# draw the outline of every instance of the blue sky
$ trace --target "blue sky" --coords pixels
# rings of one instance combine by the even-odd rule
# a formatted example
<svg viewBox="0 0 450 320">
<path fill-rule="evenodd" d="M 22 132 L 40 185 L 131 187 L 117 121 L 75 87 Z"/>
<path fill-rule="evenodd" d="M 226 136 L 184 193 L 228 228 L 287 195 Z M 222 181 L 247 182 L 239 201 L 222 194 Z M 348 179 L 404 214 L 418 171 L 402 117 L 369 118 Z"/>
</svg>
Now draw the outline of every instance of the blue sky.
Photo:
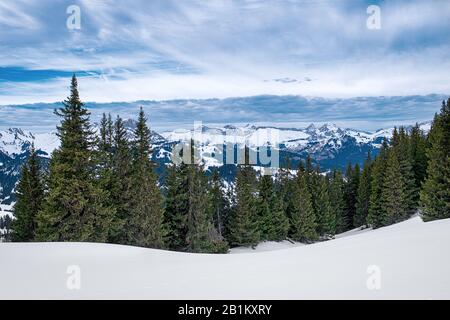
<svg viewBox="0 0 450 320">
<path fill-rule="evenodd" d="M 0 0 L 0 105 L 61 101 L 67 95 L 68 79 L 74 71 L 79 75 L 83 100 L 101 103 L 123 101 L 220 98 L 265 95 L 285 95 L 333 98 L 450 94 L 450 1 L 443 0 L 427 1 L 289 0 L 243 1 L 213 0 L 209 1 L 197 0 L 116 0 Z M 371 4 L 379 5 L 381 10 L 381 29 L 371 31 L 366 27 L 367 7 Z M 67 7 L 74 4 L 81 8 L 81 30 L 70 30 L 66 27 Z"/>
</svg>

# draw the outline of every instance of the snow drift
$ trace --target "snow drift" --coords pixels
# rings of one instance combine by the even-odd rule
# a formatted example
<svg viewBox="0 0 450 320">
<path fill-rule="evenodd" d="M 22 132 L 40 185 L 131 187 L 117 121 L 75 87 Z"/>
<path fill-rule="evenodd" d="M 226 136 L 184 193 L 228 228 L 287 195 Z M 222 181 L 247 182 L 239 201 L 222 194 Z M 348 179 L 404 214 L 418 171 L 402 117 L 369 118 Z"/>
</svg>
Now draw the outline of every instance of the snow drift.
<svg viewBox="0 0 450 320">
<path fill-rule="evenodd" d="M 293 244 L 288 245 L 267 243 L 256 249 L 234 249 L 231 254 L 219 255 L 180 253 L 116 245 L 83 243 L 0 243 L 0 299 L 45 299 L 49 298 L 64 299 L 398 299 L 450 299 L 450 219 L 425 223 L 417 216 L 407 221 L 380 229 L 349 232 L 334 240 L 310 245 Z M 80 288 L 72 290 L 66 284 L 74 275 L 73 270 L 79 271 Z M 374 276 L 378 285 L 373 286 Z"/>
</svg>

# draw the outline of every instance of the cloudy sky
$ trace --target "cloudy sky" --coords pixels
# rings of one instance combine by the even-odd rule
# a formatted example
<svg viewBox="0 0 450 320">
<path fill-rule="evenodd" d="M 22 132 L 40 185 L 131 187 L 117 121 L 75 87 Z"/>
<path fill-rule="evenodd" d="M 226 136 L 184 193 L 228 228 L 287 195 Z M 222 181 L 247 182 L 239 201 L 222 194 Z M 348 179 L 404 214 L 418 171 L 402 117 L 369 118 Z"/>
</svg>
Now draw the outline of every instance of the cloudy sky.
<svg viewBox="0 0 450 320">
<path fill-rule="evenodd" d="M 333 98 L 450 94 L 450 1 L 444 0 L 403 1 L 313 0 L 182 0 L 0 0 L 0 105 L 61 101 L 67 95 L 68 79 L 74 71 L 78 76 L 83 100 L 94 102 L 241 97 L 260 95 L 285 95 Z M 367 7 L 373 3 L 380 7 L 381 29 L 369 29 Z M 68 8 L 71 4 L 80 7 L 80 30 L 67 28 Z"/>
</svg>

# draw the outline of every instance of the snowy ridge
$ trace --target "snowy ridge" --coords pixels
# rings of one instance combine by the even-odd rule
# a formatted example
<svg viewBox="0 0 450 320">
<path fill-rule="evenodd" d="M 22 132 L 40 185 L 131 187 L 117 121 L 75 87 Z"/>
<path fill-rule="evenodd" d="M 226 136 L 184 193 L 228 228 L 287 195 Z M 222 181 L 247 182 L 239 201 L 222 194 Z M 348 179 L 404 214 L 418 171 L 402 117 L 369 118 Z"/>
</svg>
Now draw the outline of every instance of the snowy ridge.
<svg viewBox="0 0 450 320">
<path fill-rule="evenodd" d="M 287 157 L 292 160 L 292 164 L 310 154 L 315 161 L 320 162 L 320 167 L 325 171 L 334 168 L 345 168 L 348 162 L 357 163 L 362 163 L 369 151 L 376 156 L 383 140 L 391 138 L 393 128 L 381 129 L 374 132 L 369 132 L 339 127 L 330 123 L 318 126 L 314 124 L 304 128 L 285 128 L 247 125 L 240 127 L 229 125 L 217 127 L 200 126 L 194 130 L 177 130 L 159 133 L 152 131 L 152 138 L 153 160 L 164 166 L 171 162 L 172 148 L 177 142 L 189 142 L 191 138 L 195 140 L 200 153 L 205 170 L 223 165 L 224 151 L 219 149 L 225 144 L 237 145 L 241 148 L 244 143 L 254 150 L 262 146 L 278 149 L 280 153 L 280 161 Z M 59 141 L 55 132 L 43 133 L 37 133 L 27 132 L 19 128 L 11 128 L 0 132 L 0 204 L 11 204 L 14 200 L 14 189 L 19 177 L 21 165 L 25 162 L 32 143 L 34 143 L 40 157 L 48 160 L 53 150 L 59 146 Z M 133 119 L 123 121 L 129 137 L 132 138 L 136 123 Z M 426 133 L 430 127 L 430 122 L 421 123 L 421 127 Z M 98 131 L 98 124 L 94 124 L 94 129 Z M 260 162 L 254 168 L 259 170 Z"/>
<path fill-rule="evenodd" d="M 0 299 L 44 299 L 48 298 L 65 299 L 450 299 L 450 219 L 423 223 L 420 217 L 416 216 L 411 219 L 388 227 L 351 233 L 337 239 L 308 245 L 263 244 L 261 249 L 246 249 L 238 254 L 219 255 L 182 253 L 117 245 L 85 243 L 0 243 L 0 273 L 7 274 L 0 287 Z M 66 286 L 67 278 L 66 270 L 69 265 L 78 265 L 81 270 L 81 290 L 68 290 Z M 379 270 L 379 288 L 367 286 L 373 270 Z"/>
</svg>

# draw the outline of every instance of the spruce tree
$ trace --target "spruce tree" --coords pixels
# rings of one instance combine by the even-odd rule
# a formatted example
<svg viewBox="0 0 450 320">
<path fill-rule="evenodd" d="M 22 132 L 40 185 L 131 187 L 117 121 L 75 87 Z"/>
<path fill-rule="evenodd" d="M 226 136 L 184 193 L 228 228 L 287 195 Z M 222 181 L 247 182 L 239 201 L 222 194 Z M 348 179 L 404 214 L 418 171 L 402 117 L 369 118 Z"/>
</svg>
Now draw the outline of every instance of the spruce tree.
<svg viewBox="0 0 450 320">
<path fill-rule="evenodd" d="M 382 195 L 385 177 L 385 173 L 387 164 L 388 144 L 386 140 L 384 140 L 381 148 L 379 153 L 375 159 L 371 171 L 371 191 L 369 203 L 369 209 L 367 219 L 367 223 L 374 228 L 378 228 L 384 226 L 385 222 L 387 219 L 387 213 L 385 205 Z"/>
<path fill-rule="evenodd" d="M 360 168 L 358 163 L 353 167 L 350 162 L 347 167 L 346 174 L 346 186 L 345 190 L 346 206 L 346 217 L 345 221 L 346 225 L 346 229 L 349 229 L 353 227 L 353 221 L 356 214 L 356 203 L 357 191 L 359 186 L 360 172 Z"/>
<path fill-rule="evenodd" d="M 437 219 L 441 219 L 450 218 L 450 97 L 447 102 L 443 102 L 441 110 L 439 114 L 435 115 L 433 123 L 428 137 L 429 143 L 429 147 L 427 150 L 427 156 L 429 160 L 427 171 L 427 176 L 423 184 L 422 190 L 420 194 L 420 204 L 422 217 L 424 221 L 429 221 Z"/>
<path fill-rule="evenodd" d="M 103 205 L 111 209 L 111 219 L 108 232 L 107 241 L 120 243 L 117 238 L 117 234 L 123 230 L 123 221 L 118 217 L 116 201 L 115 195 L 113 195 L 115 174 L 113 167 L 113 159 L 114 155 L 113 144 L 113 123 L 110 115 L 103 114 L 100 124 L 99 135 L 96 140 L 97 147 L 94 152 L 96 165 L 96 177 L 97 187 L 102 190 L 103 198 Z"/>
<path fill-rule="evenodd" d="M 330 198 L 332 209 L 335 213 L 335 219 L 336 233 L 340 233 L 344 232 L 346 228 L 345 219 L 346 218 L 344 190 L 345 186 L 344 180 L 341 172 L 335 169 L 333 172 L 331 184 L 330 189 Z"/>
<path fill-rule="evenodd" d="M 61 142 L 60 147 L 53 152 L 49 170 L 48 185 L 48 192 L 42 209 L 37 216 L 37 240 L 42 241 L 96 241 L 103 242 L 107 240 L 110 227 L 113 219 L 113 210 L 104 203 L 105 195 L 97 183 L 95 173 L 97 165 L 93 150 L 95 143 L 89 120 L 89 113 L 79 98 L 77 80 L 74 74 L 72 78 L 70 95 L 63 103 L 63 107 L 55 111 L 55 114 L 62 118 L 61 123 L 57 128 L 57 134 Z"/>
<path fill-rule="evenodd" d="M 41 210 L 44 197 L 44 185 L 38 157 L 33 143 L 27 163 L 22 168 L 20 180 L 16 188 L 16 195 L 17 199 L 13 210 L 15 218 L 12 222 L 12 241 L 26 242 L 34 240 L 36 229 L 36 215 Z"/>
<path fill-rule="evenodd" d="M 383 225 L 387 225 L 398 222 L 406 218 L 408 211 L 408 201 L 407 188 L 404 177 L 402 176 L 400 162 L 399 162 L 397 153 L 395 149 L 391 149 L 388 153 L 387 160 L 385 177 L 383 181 L 383 186 L 381 195 L 385 208 L 386 214 L 380 222 Z"/>
<path fill-rule="evenodd" d="M 369 210 L 371 189 L 371 167 L 372 165 L 371 160 L 370 153 L 369 153 L 365 162 L 363 168 L 360 178 L 359 184 L 357 192 L 356 205 L 356 212 L 353 223 L 353 227 L 359 227 L 365 225 Z"/>
<path fill-rule="evenodd" d="M 318 236 L 316 230 L 317 227 L 311 199 L 311 195 L 308 188 L 307 179 L 307 172 L 299 170 L 297 175 L 296 182 L 297 182 L 294 186 L 292 191 L 293 207 L 290 226 L 291 226 L 290 235 L 293 240 L 308 243 L 312 242 L 318 239 Z"/>
<path fill-rule="evenodd" d="M 239 165 L 236 177 L 236 206 L 233 212 L 230 223 L 230 231 L 229 238 L 232 246 L 256 246 L 260 240 L 260 236 L 256 213 L 256 203 L 254 186 L 255 182 L 255 174 L 253 168 L 248 163 L 248 148 L 246 148 L 245 156 L 246 160 L 244 165 Z"/>
<path fill-rule="evenodd" d="M 417 123 L 411 130 L 410 137 L 410 153 L 412 161 L 412 165 L 415 179 L 415 187 L 419 191 L 426 176 L 427 166 L 427 156 L 426 154 L 428 145 L 427 144 L 426 136 L 420 128 Z"/>
<path fill-rule="evenodd" d="M 164 215 L 163 208 L 163 201 L 161 193 L 157 183 L 157 177 L 154 171 L 154 164 L 151 160 L 151 133 L 146 123 L 147 120 L 141 107 L 134 135 L 133 148 L 132 179 L 130 206 L 130 218 L 127 227 L 127 237 L 129 244 L 138 246 L 156 248 L 164 248 L 164 240 L 165 232 L 163 224 Z"/>
<path fill-rule="evenodd" d="M 189 172 L 189 184 L 188 189 L 189 203 L 189 207 L 187 219 L 187 228 L 186 241 L 188 251 L 202 253 L 226 253 L 228 250 L 228 245 L 223 238 L 214 227 L 212 213 L 208 196 L 208 191 L 207 180 L 202 167 L 196 164 L 191 164 Z"/>
<path fill-rule="evenodd" d="M 283 205 L 285 215 L 289 222 L 292 215 L 292 211 L 294 207 L 292 202 L 292 191 L 296 182 L 291 172 L 291 167 L 290 163 L 288 159 L 285 159 L 286 167 L 280 169 L 280 173 L 277 179 L 277 187 L 278 197 Z M 298 170 L 305 170 L 302 162 L 300 159 Z"/>
<path fill-rule="evenodd" d="M 130 206 L 131 202 L 132 182 L 132 162 L 130 140 L 129 142 L 127 131 L 121 118 L 118 115 L 113 125 L 112 150 L 112 158 L 110 199 L 116 211 L 115 220 L 119 222 L 117 224 L 118 228 L 111 230 L 110 241 L 116 243 L 125 244 L 129 243 L 127 236 L 127 232 L 131 218 Z"/>
<path fill-rule="evenodd" d="M 209 193 L 210 195 L 210 202 L 214 226 L 218 232 L 220 236 L 224 236 L 225 232 L 225 223 L 227 219 L 226 215 L 226 211 L 227 201 L 223 192 L 223 185 L 217 168 L 214 168 L 211 176 L 210 189 Z"/>
<path fill-rule="evenodd" d="M 186 250 L 187 246 L 186 240 L 187 230 L 187 219 L 189 211 L 189 196 L 188 192 L 189 184 L 189 168 L 187 164 L 182 163 L 177 166 L 173 164 L 167 168 L 167 174 L 165 183 L 166 187 L 165 206 L 165 223 L 167 230 L 166 241 L 170 250 Z"/>
<path fill-rule="evenodd" d="M 271 175 L 262 175 L 259 185 L 259 189 L 257 201 L 257 212 L 260 235 L 260 240 L 277 241 L 283 240 L 286 238 L 289 226 L 289 222 L 285 214 L 282 201 L 276 192 Z"/>
<path fill-rule="evenodd" d="M 415 176 L 413 170 L 413 160 L 412 156 L 410 143 L 410 139 L 404 127 L 399 127 L 399 141 L 398 145 L 393 147 L 398 159 L 400 167 L 400 171 L 405 185 L 405 191 L 404 189 L 407 212 L 405 217 L 412 214 L 417 208 L 417 204 L 419 195 L 419 191 L 416 185 L 416 181 Z"/>
<path fill-rule="evenodd" d="M 319 191 L 317 196 L 316 215 L 318 222 L 318 234 L 326 238 L 329 238 L 334 236 L 336 232 L 336 220 L 335 211 L 333 210 L 329 194 L 329 182 L 328 177 L 318 176 L 319 187 Z"/>
</svg>

